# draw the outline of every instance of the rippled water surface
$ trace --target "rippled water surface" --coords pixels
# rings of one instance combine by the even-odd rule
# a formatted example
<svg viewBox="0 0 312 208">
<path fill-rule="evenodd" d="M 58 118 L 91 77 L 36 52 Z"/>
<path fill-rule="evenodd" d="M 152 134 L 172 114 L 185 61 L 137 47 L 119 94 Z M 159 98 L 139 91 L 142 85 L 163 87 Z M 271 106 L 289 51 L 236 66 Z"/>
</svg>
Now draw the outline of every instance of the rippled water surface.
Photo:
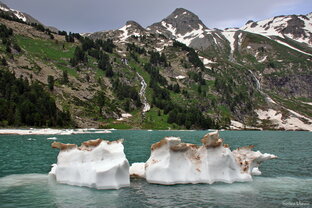
<svg viewBox="0 0 312 208">
<path fill-rule="evenodd" d="M 146 161 L 150 154 L 150 145 L 166 136 L 180 136 L 183 141 L 200 144 L 200 138 L 208 131 L 112 131 L 112 134 L 94 134 L 62 136 L 58 135 L 46 135 L 42 136 L 36 135 L 27 136 L 7 135 L 0 135 L 1 146 L 0 151 L 0 207 L 130 207 L 249 207 L 312 207 L 312 132 L 246 131 L 227 131 L 219 132 L 231 149 L 252 144 L 256 145 L 256 150 L 277 155 L 279 159 L 265 162 L 259 167 L 263 174 L 254 178 L 253 182 L 226 184 L 222 183 L 189 185 L 180 185 L 168 186 L 149 184 L 139 179 L 132 179 L 130 187 L 117 190 L 101 190 L 57 184 L 48 180 L 47 174 L 50 170 L 50 165 L 56 162 L 58 151 L 49 147 L 52 141 L 46 138 L 57 137 L 57 141 L 65 143 L 74 143 L 79 144 L 83 141 L 91 139 L 101 138 L 109 140 L 124 138 L 125 152 L 130 163 Z"/>
</svg>

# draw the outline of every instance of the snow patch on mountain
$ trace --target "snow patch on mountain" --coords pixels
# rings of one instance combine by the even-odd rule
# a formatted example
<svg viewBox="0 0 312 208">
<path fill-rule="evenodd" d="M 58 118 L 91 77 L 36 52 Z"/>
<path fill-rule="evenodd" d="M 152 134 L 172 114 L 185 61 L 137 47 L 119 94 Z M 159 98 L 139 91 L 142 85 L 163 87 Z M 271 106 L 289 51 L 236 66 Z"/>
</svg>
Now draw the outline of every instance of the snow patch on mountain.
<svg viewBox="0 0 312 208">
<path fill-rule="evenodd" d="M 238 46 L 240 47 L 242 45 L 243 39 L 243 33 L 239 33 L 238 38 Z"/>
<path fill-rule="evenodd" d="M 263 63 L 265 60 L 266 62 L 267 56 L 265 56 L 261 59 L 257 61 L 260 63 Z"/>
<path fill-rule="evenodd" d="M 12 9 L 9 9 L 14 12 L 15 16 L 25 22 L 27 21 L 27 19 L 22 12 Z"/>
<path fill-rule="evenodd" d="M 312 56 L 312 54 L 308 53 L 307 53 L 292 46 L 280 40 L 273 40 L 281 44 L 290 48 L 299 52 L 307 55 Z"/>
<path fill-rule="evenodd" d="M 237 31 L 238 30 L 232 29 L 224 31 L 222 33 L 225 38 L 229 41 L 231 49 L 231 53 L 233 53 L 235 49 L 235 35 Z"/>
<path fill-rule="evenodd" d="M 312 105 L 312 102 L 301 102 L 308 105 Z"/>
<path fill-rule="evenodd" d="M 202 61 L 204 65 L 207 65 L 217 63 L 213 61 L 201 56 L 198 57 L 202 60 Z"/>
<path fill-rule="evenodd" d="M 263 20 L 257 22 L 249 21 L 245 26 L 241 27 L 241 30 L 262 35 L 269 37 L 276 36 L 282 38 L 288 37 L 298 42 L 304 43 L 311 47 L 312 47 L 312 19 L 311 14 L 307 15 L 308 16 L 299 15 L 283 16 L 275 17 Z"/>
<path fill-rule="evenodd" d="M 161 23 L 163 27 L 164 27 L 174 36 L 176 36 L 176 28 L 174 28 L 171 24 L 167 23 L 164 21 L 161 22 Z"/>
<path fill-rule="evenodd" d="M 256 22 L 250 22 L 241 28 L 242 30 L 247 31 L 253 33 L 261 34 L 267 36 L 277 36 L 283 38 L 283 35 L 277 30 L 287 26 L 287 22 L 285 21 L 289 20 L 289 18 L 283 19 L 285 18 L 271 18 L 269 19 L 268 19 Z"/>
<path fill-rule="evenodd" d="M 119 29 L 119 30 L 123 32 L 123 34 L 121 34 L 120 39 L 120 40 L 124 41 L 129 37 L 131 36 L 128 34 L 128 30 L 127 29 L 132 26 L 130 25 L 125 25 L 125 26 Z"/>
<path fill-rule="evenodd" d="M 0 10 L 4 11 L 5 12 L 12 12 L 10 13 L 14 14 L 15 17 L 25 22 L 27 21 L 27 19 L 23 13 L 17 10 L 16 10 L 9 8 L 4 5 L 0 5 Z"/>
<path fill-rule="evenodd" d="M 5 11 L 6 12 L 11 10 L 5 7 L 1 6 L 0 5 L 0 10 Z"/>
<path fill-rule="evenodd" d="M 185 34 L 186 35 L 181 35 L 179 34 L 176 36 L 178 41 L 179 41 L 189 46 L 192 43 L 190 42 L 196 38 L 204 38 L 205 36 L 205 31 L 203 30 L 203 26 L 199 24 L 199 28 L 198 30 L 194 30 Z"/>
<path fill-rule="evenodd" d="M 199 29 L 196 30 L 196 29 L 193 30 L 184 34 L 185 35 L 177 33 L 177 28 L 176 28 L 171 24 L 167 23 L 164 21 L 162 21 L 161 24 L 164 28 L 171 33 L 171 34 L 176 40 L 185 44 L 188 46 L 191 44 L 192 40 L 193 40 L 196 38 L 204 38 L 206 33 L 206 31 L 202 25 L 198 23 Z M 158 32 L 160 33 L 159 30 Z"/>
</svg>

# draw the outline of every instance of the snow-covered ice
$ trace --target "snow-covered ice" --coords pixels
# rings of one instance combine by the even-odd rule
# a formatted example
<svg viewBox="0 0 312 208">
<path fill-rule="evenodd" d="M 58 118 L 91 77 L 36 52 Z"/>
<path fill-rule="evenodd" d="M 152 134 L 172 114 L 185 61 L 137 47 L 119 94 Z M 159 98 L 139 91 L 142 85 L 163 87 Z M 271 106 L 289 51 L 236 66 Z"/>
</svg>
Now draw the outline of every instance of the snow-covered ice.
<svg viewBox="0 0 312 208">
<path fill-rule="evenodd" d="M 130 175 L 133 177 L 145 178 L 145 163 L 143 162 L 139 163 L 132 163 L 129 170 Z"/>
<path fill-rule="evenodd" d="M 126 187 L 130 185 L 129 172 L 129 164 L 124 152 L 123 140 L 109 141 L 98 139 L 96 140 L 91 140 L 82 143 L 80 147 L 74 144 L 64 144 L 57 142 L 53 142 L 51 147 L 61 149 L 57 158 L 57 164 L 53 164 L 49 175 L 60 183 L 79 186 L 85 186 L 100 189 L 118 189 L 122 187 Z"/>
<path fill-rule="evenodd" d="M 277 158 L 275 155 L 269 154 L 263 154 L 258 151 L 256 152 L 251 150 L 252 146 L 239 148 L 237 150 L 231 151 L 227 145 L 223 145 L 223 140 L 219 138 L 218 132 L 212 132 L 205 135 L 202 139 L 202 145 L 198 146 L 193 144 L 185 143 L 181 143 L 181 139 L 176 137 L 166 137 L 159 142 L 152 145 L 150 157 L 145 164 L 143 163 L 134 163 L 130 169 L 132 175 L 138 176 L 146 178 L 147 182 L 167 185 L 193 183 L 191 184 L 202 183 L 209 183 L 220 182 L 231 183 L 237 181 L 252 181 L 252 174 L 260 174 L 258 167 L 260 163 L 266 160 Z"/>
</svg>

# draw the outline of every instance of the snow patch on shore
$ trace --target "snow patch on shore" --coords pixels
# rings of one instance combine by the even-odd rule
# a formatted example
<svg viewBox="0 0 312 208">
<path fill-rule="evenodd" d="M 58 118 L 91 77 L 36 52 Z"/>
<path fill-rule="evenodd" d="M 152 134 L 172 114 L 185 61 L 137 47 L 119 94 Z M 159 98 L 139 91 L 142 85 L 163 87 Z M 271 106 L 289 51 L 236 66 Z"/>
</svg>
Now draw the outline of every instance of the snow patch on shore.
<svg viewBox="0 0 312 208">
<path fill-rule="evenodd" d="M 45 129 L 0 129 L 0 135 L 2 134 L 6 134 L 25 135 L 64 135 L 83 134 L 93 134 L 108 133 L 112 133 L 111 131 L 103 129 L 52 129 L 49 128 Z"/>
<path fill-rule="evenodd" d="M 264 110 L 260 109 L 255 110 L 256 114 L 257 113 L 260 120 L 267 120 L 271 121 L 273 125 L 276 125 L 276 128 L 280 129 L 291 130 L 303 130 L 312 131 L 312 120 L 293 111 L 289 109 L 285 109 L 287 110 L 291 113 L 287 118 L 283 118 L 283 117 L 282 113 L 277 111 L 273 109 Z M 302 120 L 303 119 L 307 122 L 303 122 Z"/>
<path fill-rule="evenodd" d="M 233 120 L 231 120 L 231 123 L 229 129 L 234 130 L 242 130 L 246 129 L 253 130 L 264 130 L 261 128 L 255 127 L 246 125 L 240 122 Z"/>
<path fill-rule="evenodd" d="M 121 113 L 121 118 L 116 119 L 119 121 L 124 121 L 122 120 L 130 118 L 133 116 L 131 114 L 127 113 L 123 113 L 122 115 Z"/>
</svg>

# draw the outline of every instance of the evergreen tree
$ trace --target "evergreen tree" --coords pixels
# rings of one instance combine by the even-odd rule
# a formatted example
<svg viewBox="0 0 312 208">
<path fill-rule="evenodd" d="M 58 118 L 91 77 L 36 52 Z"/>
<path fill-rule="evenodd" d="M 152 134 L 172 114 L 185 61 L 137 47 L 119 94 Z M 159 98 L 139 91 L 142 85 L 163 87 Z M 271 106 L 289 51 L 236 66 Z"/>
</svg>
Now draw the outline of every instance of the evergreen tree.
<svg viewBox="0 0 312 208">
<path fill-rule="evenodd" d="M 100 58 L 98 62 L 98 67 L 103 70 L 105 70 L 109 68 L 111 68 L 111 66 L 109 60 L 109 56 L 106 54 L 102 53 L 100 56 Z"/>
<path fill-rule="evenodd" d="M 179 84 L 175 84 L 173 87 L 173 91 L 176 93 L 180 93 L 180 88 Z"/>
<path fill-rule="evenodd" d="M 7 53 L 11 53 L 12 52 L 9 42 L 6 46 L 6 51 Z"/>
<path fill-rule="evenodd" d="M 113 77 L 114 73 L 112 69 L 112 67 L 108 67 L 106 71 L 106 76 L 109 77 Z"/>
<path fill-rule="evenodd" d="M 1 62 L 3 66 L 7 66 L 8 65 L 6 60 L 3 56 L 1 59 Z"/>
<path fill-rule="evenodd" d="M 53 91 L 54 87 L 54 83 L 55 81 L 53 76 L 49 75 L 47 79 L 49 80 L 47 80 L 48 82 L 48 86 L 49 90 Z"/>
<path fill-rule="evenodd" d="M 15 44 L 14 42 L 13 47 L 17 52 L 21 52 L 21 50 L 20 46 L 16 43 Z"/>
<path fill-rule="evenodd" d="M 62 83 L 65 84 L 69 83 L 68 74 L 68 73 L 65 69 L 63 72 Z"/>
</svg>

